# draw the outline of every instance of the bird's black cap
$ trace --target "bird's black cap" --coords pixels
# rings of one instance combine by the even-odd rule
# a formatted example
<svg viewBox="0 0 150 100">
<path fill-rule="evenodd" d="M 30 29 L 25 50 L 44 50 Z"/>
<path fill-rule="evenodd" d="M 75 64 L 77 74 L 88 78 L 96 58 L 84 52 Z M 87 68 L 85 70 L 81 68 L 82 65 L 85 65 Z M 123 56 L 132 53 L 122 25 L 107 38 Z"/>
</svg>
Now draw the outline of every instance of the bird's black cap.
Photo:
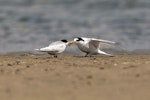
<svg viewBox="0 0 150 100">
<path fill-rule="evenodd" d="M 78 40 L 76 41 L 84 41 L 81 37 L 77 37 Z"/>
<path fill-rule="evenodd" d="M 69 42 L 65 39 L 61 40 L 61 41 L 65 43 Z"/>
</svg>

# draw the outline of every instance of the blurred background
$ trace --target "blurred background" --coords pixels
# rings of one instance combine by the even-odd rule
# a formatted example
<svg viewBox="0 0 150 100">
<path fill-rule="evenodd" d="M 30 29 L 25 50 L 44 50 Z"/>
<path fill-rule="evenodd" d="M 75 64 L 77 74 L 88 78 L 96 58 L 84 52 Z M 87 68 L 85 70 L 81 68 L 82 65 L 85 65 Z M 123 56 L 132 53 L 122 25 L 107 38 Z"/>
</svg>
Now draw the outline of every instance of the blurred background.
<svg viewBox="0 0 150 100">
<path fill-rule="evenodd" d="M 43 47 L 49 45 L 50 42 L 59 40 L 63 39 L 67 39 L 71 40 L 75 37 L 85 36 L 86 37 L 93 37 L 98 38 L 115 41 L 125 48 L 131 52 L 150 52 L 150 0 L 0 0 L 0 54 L 3 54 L 15 52 L 33 52 L 33 49 Z M 74 53 L 78 52 L 77 47 L 72 46 L 65 52 L 74 52 Z"/>
</svg>

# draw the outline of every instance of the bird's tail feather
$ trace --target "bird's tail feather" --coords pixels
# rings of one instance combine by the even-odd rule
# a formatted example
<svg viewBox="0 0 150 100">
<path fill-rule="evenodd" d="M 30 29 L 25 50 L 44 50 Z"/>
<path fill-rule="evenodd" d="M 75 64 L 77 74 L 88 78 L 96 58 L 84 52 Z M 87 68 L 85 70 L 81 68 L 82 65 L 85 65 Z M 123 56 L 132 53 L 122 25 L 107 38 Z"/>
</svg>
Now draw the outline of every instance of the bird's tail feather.
<svg viewBox="0 0 150 100">
<path fill-rule="evenodd" d="M 34 49 L 37 51 L 42 52 L 46 52 L 51 51 L 47 48 L 41 48 L 39 49 Z"/>
<path fill-rule="evenodd" d="M 42 50 L 40 49 L 33 49 L 36 51 L 42 52 Z"/>
<path fill-rule="evenodd" d="M 98 50 L 98 53 L 101 54 L 108 55 L 109 56 L 113 56 L 113 55 L 100 50 Z"/>
<path fill-rule="evenodd" d="M 39 49 L 35 49 L 33 50 L 40 51 L 40 49 Z"/>
</svg>

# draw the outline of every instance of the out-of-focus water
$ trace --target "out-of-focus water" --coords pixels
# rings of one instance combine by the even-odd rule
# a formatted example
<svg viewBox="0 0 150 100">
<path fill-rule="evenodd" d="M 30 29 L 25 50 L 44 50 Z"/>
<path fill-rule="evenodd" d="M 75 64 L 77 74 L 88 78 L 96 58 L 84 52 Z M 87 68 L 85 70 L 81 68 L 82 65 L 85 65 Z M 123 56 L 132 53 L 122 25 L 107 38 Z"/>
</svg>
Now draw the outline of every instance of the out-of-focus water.
<svg viewBox="0 0 150 100">
<path fill-rule="evenodd" d="M 75 37 L 83 36 L 88 37 L 92 37 L 110 40 L 118 42 L 120 45 L 130 51 L 134 52 L 139 50 L 142 51 L 150 51 L 150 0 L 0 0 L 0 54 L 12 52 L 21 52 L 32 51 L 36 48 L 40 48 L 41 47 L 46 46 L 52 41 L 56 41 L 62 39 L 67 39 L 71 40 Z M 66 51 L 72 52 L 76 52 L 77 48 L 72 46 Z"/>
</svg>

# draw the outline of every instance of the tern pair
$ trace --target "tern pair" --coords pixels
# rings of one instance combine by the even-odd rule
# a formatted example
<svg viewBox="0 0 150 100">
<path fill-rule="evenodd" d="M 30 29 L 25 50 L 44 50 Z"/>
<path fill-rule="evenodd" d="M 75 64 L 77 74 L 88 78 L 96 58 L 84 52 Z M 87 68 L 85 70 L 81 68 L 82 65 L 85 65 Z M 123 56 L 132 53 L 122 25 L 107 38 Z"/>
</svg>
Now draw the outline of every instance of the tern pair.
<svg viewBox="0 0 150 100">
<path fill-rule="evenodd" d="M 77 37 L 70 41 L 64 40 L 66 39 L 54 42 L 52 42 L 49 46 L 42 48 L 38 49 L 34 49 L 41 52 L 47 52 L 49 54 L 55 56 L 53 57 L 57 57 L 57 55 L 65 51 L 66 47 L 72 45 L 72 44 L 76 44 L 81 51 L 86 53 L 85 57 L 86 56 L 90 56 L 91 57 L 93 55 L 102 54 L 110 56 L 112 56 L 112 55 L 101 50 L 100 49 L 100 44 L 102 43 L 116 47 L 121 48 L 120 46 L 115 43 L 117 42 L 100 39 L 92 38 L 81 37 Z"/>
</svg>

